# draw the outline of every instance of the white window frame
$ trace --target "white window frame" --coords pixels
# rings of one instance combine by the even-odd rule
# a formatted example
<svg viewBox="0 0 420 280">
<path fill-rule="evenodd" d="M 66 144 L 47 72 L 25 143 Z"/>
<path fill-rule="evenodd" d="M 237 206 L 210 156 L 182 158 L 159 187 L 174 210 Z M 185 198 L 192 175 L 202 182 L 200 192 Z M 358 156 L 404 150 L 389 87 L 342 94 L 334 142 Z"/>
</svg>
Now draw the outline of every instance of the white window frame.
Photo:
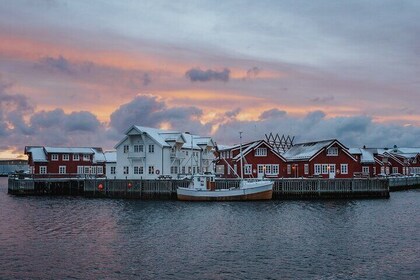
<svg viewBox="0 0 420 280">
<path fill-rule="evenodd" d="M 318 175 L 322 174 L 322 165 L 320 164 L 314 164 L 314 175 Z"/>
<path fill-rule="evenodd" d="M 398 167 L 394 166 L 393 168 L 392 166 L 392 173 L 395 173 L 393 174 L 398 173 Z"/>
<path fill-rule="evenodd" d="M 124 175 L 128 175 L 129 173 L 129 166 L 123 166 L 123 173 Z"/>
<path fill-rule="evenodd" d="M 83 154 L 83 161 L 90 161 L 90 155 L 88 154 Z"/>
<path fill-rule="evenodd" d="M 340 164 L 340 170 L 341 174 L 346 175 L 344 174 L 348 174 L 348 164 Z"/>
<path fill-rule="evenodd" d="M 370 174 L 370 171 L 369 166 L 362 166 L 362 174 Z"/>
<path fill-rule="evenodd" d="M 84 172 L 84 166 L 77 166 L 77 173 L 79 174 L 83 174 Z"/>
<path fill-rule="evenodd" d="M 47 174 L 47 166 L 40 166 L 39 169 L 39 174 Z"/>
<path fill-rule="evenodd" d="M 321 167 L 322 171 L 321 169 L 321 174 L 329 174 L 329 165 L 327 164 L 322 164 Z"/>
<path fill-rule="evenodd" d="M 263 157 L 267 156 L 267 148 L 257 148 L 255 151 L 255 156 L 258 157 Z"/>
<path fill-rule="evenodd" d="M 244 175 L 252 175 L 252 164 L 245 164 L 244 167 Z"/>
<path fill-rule="evenodd" d="M 153 165 L 149 165 L 151 166 L 148 166 L 148 174 L 155 174 L 155 170 Z"/>
<path fill-rule="evenodd" d="M 84 166 L 84 174 L 90 174 L 90 166 Z"/>
<path fill-rule="evenodd" d="M 62 154 L 62 160 L 65 161 L 69 161 L 70 159 L 70 158 L 69 154 Z"/>
<path fill-rule="evenodd" d="M 97 167 L 95 166 L 91 166 L 90 173 L 92 174 L 96 174 L 97 172 Z"/>
<path fill-rule="evenodd" d="M 124 145 L 123 148 L 123 153 L 129 153 L 129 145 Z"/>
<path fill-rule="evenodd" d="M 149 144 L 148 147 L 148 152 L 150 153 L 154 153 L 154 144 Z"/>
<path fill-rule="evenodd" d="M 307 175 L 309 174 L 309 164 L 304 164 L 304 174 Z"/>
<path fill-rule="evenodd" d="M 292 167 L 291 169 L 291 164 L 287 164 L 287 174 L 290 175 L 291 175 L 292 172 L 291 171 Z"/>
<path fill-rule="evenodd" d="M 116 174 L 116 166 L 111 166 L 110 169 L 110 174 Z"/>
<path fill-rule="evenodd" d="M 338 156 L 338 147 L 331 147 L 327 149 L 327 156 Z"/>
<path fill-rule="evenodd" d="M 103 166 L 97 166 L 97 174 L 102 175 L 103 173 Z"/>
<path fill-rule="evenodd" d="M 66 166 L 59 166 L 59 172 L 57 173 L 62 174 L 66 174 Z"/>
<path fill-rule="evenodd" d="M 79 161 L 80 159 L 80 158 L 79 154 L 73 154 L 73 161 Z"/>
<path fill-rule="evenodd" d="M 51 161 L 58 161 L 59 159 L 59 155 L 57 154 L 51 154 Z"/>
</svg>

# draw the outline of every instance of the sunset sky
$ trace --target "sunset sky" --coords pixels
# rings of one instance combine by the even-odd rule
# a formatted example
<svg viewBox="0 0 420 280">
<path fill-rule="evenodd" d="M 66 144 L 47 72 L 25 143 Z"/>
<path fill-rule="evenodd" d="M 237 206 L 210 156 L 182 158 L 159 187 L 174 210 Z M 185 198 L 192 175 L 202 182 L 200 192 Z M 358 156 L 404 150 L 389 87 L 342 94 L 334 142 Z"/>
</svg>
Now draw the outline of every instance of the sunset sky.
<svg viewBox="0 0 420 280">
<path fill-rule="evenodd" d="M 420 146 L 420 1 L 242 1 L 130 1 L 0 0 L 0 158 L 18 157 L 26 145 L 74 146 L 100 146 L 107 150 L 112 148 L 122 137 L 124 131 L 133 124 L 210 135 L 218 144 L 233 144 L 239 141 L 239 131 L 243 131 L 244 141 L 261 139 L 270 132 L 295 136 L 297 142 L 336 138 L 349 147 Z"/>
</svg>

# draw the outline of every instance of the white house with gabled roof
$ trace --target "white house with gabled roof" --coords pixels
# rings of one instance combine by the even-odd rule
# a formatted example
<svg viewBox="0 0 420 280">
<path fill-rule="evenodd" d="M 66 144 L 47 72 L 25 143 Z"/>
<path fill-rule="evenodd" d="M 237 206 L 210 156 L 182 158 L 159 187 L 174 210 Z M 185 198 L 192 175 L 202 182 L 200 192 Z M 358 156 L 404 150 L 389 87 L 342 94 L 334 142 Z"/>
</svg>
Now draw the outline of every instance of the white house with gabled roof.
<svg viewBox="0 0 420 280">
<path fill-rule="evenodd" d="M 213 162 L 215 158 L 213 151 L 214 143 L 211 137 L 206 137 L 197 135 L 193 135 L 185 132 L 170 131 L 147 127 L 133 125 L 125 131 L 125 137 L 114 147 L 116 150 L 116 168 L 115 173 L 110 176 L 119 179 L 141 179 L 174 178 L 184 175 L 193 173 L 214 172 Z"/>
</svg>

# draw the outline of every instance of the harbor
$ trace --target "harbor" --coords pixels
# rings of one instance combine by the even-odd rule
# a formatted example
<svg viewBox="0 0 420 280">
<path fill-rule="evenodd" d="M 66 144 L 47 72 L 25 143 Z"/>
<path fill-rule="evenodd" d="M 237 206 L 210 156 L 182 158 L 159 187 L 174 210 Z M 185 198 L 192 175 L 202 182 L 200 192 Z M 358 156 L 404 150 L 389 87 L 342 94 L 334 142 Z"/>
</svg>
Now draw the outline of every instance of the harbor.
<svg viewBox="0 0 420 280">
<path fill-rule="evenodd" d="M 8 179 L 8 193 L 14 195 L 55 195 L 78 196 L 105 198 L 120 198 L 154 200 L 177 200 L 176 191 L 178 187 L 187 187 L 189 180 L 124 180 L 101 178 L 47 178 L 37 179 L 30 176 L 24 177 L 12 174 Z M 291 199 L 320 199 L 343 198 L 389 198 L 391 192 L 411 188 L 418 188 L 420 184 L 420 177 L 406 177 L 398 180 L 386 178 L 380 179 L 364 179 L 360 178 L 350 179 L 274 179 L 272 200 Z M 238 187 L 240 180 L 232 179 L 216 179 L 215 184 L 215 189 L 230 189 Z"/>
</svg>

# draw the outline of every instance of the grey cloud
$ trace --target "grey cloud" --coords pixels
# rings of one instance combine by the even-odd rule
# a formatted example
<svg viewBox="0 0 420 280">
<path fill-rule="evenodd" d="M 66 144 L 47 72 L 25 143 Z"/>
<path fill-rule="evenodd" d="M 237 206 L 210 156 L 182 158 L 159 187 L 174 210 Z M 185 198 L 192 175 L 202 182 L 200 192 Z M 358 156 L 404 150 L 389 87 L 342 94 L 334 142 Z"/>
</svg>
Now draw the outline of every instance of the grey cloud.
<svg viewBox="0 0 420 280">
<path fill-rule="evenodd" d="M 94 132 L 99 128 L 100 124 L 96 116 L 89 112 L 85 111 L 80 111 L 82 112 L 74 112 L 70 114 L 67 116 L 64 124 L 67 131 L 79 131 Z"/>
<path fill-rule="evenodd" d="M 226 117 L 230 118 L 235 117 L 239 114 L 241 110 L 240 108 L 237 108 L 231 111 L 227 111 L 225 114 Z"/>
<path fill-rule="evenodd" d="M 198 81 L 202 82 L 213 81 L 211 80 L 227 82 L 229 79 L 230 74 L 230 70 L 227 68 L 225 68 L 221 71 L 215 71 L 210 69 L 206 70 L 205 71 L 198 68 L 192 68 L 185 73 L 185 75 L 190 81 L 194 82 Z"/>
<path fill-rule="evenodd" d="M 36 67 L 46 69 L 47 71 L 54 72 L 58 71 L 67 74 L 73 74 L 72 66 L 69 61 L 62 56 L 57 57 L 59 58 L 49 57 L 44 57 L 40 59 L 36 65 Z"/>
<path fill-rule="evenodd" d="M 202 110 L 196 107 L 180 107 L 168 108 L 165 102 L 158 100 L 155 96 L 147 95 L 139 95 L 130 102 L 122 105 L 111 114 L 111 120 L 110 124 L 112 128 L 121 133 L 131 126 L 134 125 L 139 125 L 153 127 L 159 127 L 162 122 L 170 123 L 174 130 L 184 131 L 190 131 L 194 133 L 205 132 L 207 126 L 200 123 L 199 119 L 203 114 Z"/>
<path fill-rule="evenodd" d="M 280 110 L 276 109 L 272 109 L 270 110 L 264 111 L 259 117 L 260 120 L 271 119 L 273 119 L 283 117 L 288 113 L 285 111 Z"/>
</svg>

